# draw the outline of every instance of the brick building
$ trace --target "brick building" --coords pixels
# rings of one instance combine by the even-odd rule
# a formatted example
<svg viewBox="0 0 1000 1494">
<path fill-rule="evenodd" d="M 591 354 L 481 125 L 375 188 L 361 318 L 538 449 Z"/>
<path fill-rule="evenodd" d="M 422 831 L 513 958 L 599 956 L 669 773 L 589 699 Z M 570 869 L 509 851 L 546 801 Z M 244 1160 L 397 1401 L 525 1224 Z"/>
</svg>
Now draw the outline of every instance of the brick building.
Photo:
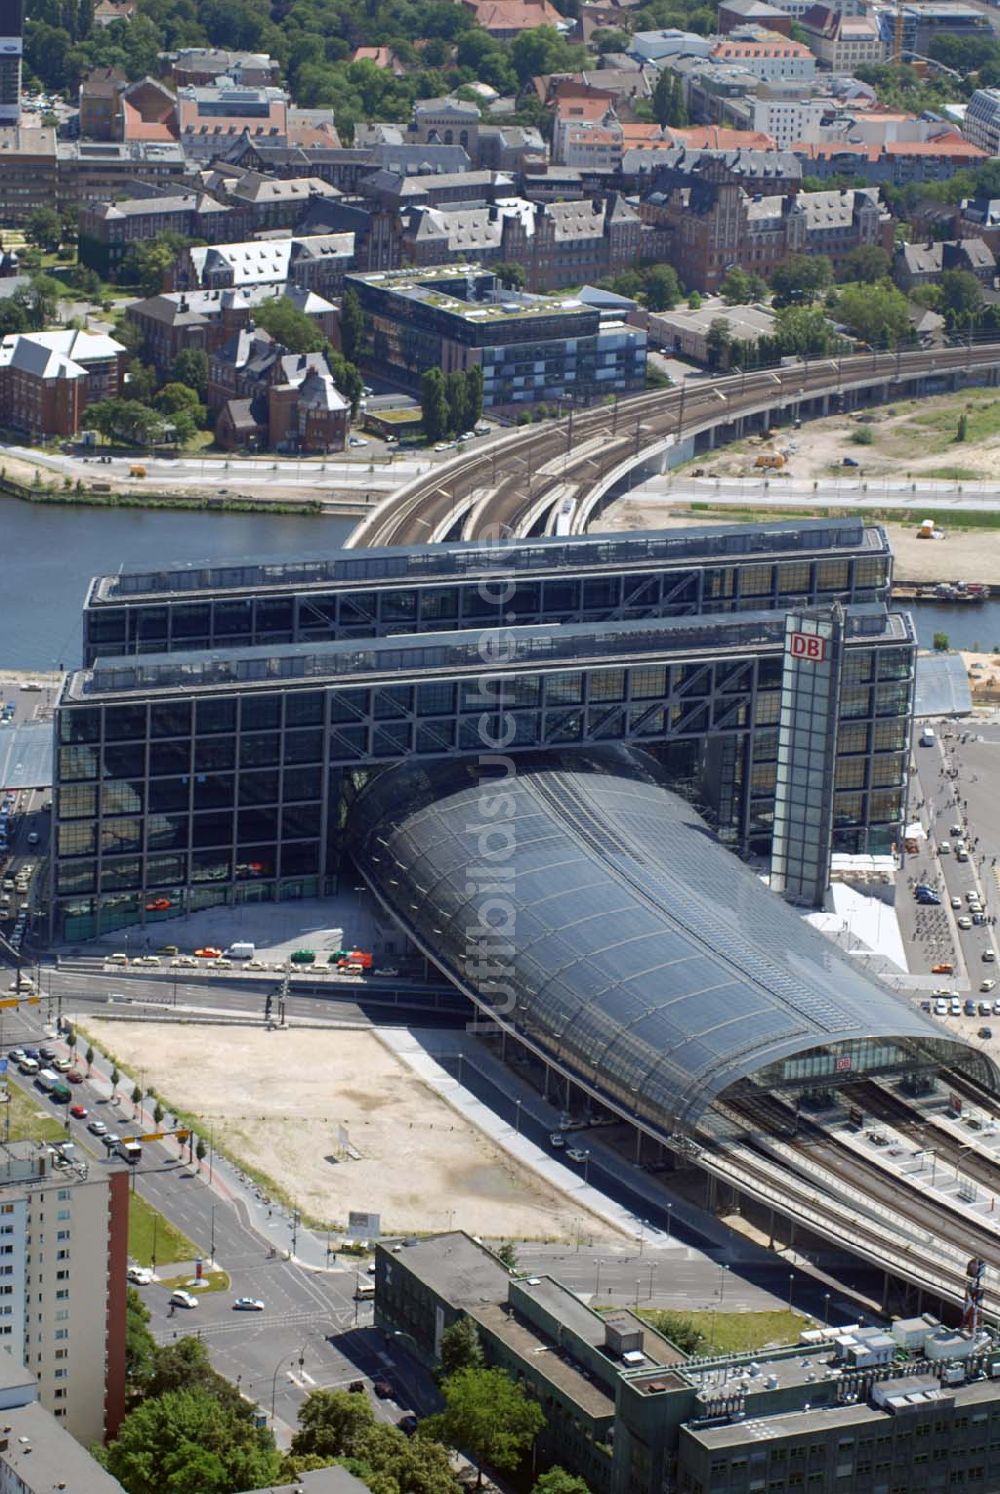
<svg viewBox="0 0 1000 1494">
<path fill-rule="evenodd" d="M 131 304 L 125 314 L 142 331 L 144 358 L 154 364 L 161 376 L 166 375 L 179 353 L 188 348 L 201 349 L 211 354 L 237 331 L 252 321 L 255 307 L 279 295 L 287 296 L 298 309 L 315 320 L 318 330 L 331 341 L 336 335 L 338 316 L 336 309 L 329 301 L 315 293 L 295 286 L 265 286 L 237 289 L 198 290 L 166 293 Z"/>
<path fill-rule="evenodd" d="M 203 192 L 135 198 L 86 204 L 80 207 L 78 230 L 78 253 L 80 262 L 94 269 L 105 279 L 115 279 L 131 243 L 147 241 L 167 232 L 215 243 L 227 237 L 234 210 Z"/>
<path fill-rule="evenodd" d="M 691 289 L 714 292 L 734 265 L 767 278 L 776 266 L 791 254 L 822 254 L 829 257 L 837 270 L 853 249 L 870 243 L 891 250 L 892 219 L 880 205 L 876 189 L 806 193 L 751 193 L 727 167 L 725 159 L 708 158 L 693 171 L 688 185 L 674 187 L 643 202 L 639 208 L 650 239 L 643 256 L 665 257 L 674 265 L 683 283 Z"/>
<path fill-rule="evenodd" d="M 120 394 L 125 348 L 111 337 L 80 331 L 9 334 L 0 343 L 0 424 L 27 432 L 33 436 L 73 436 L 80 430 L 88 405 Z"/>
<path fill-rule="evenodd" d="M 642 230 L 640 218 L 618 193 L 606 197 L 565 202 L 532 203 L 522 198 L 501 199 L 493 204 L 459 205 L 443 209 L 423 208 L 412 211 L 402 227 L 402 260 L 415 266 L 444 265 L 462 257 L 483 263 L 516 262 L 525 268 L 528 289 L 544 291 L 601 279 L 634 266 L 640 253 Z"/>
<path fill-rule="evenodd" d="M 241 329 L 211 356 L 208 396 L 209 408 L 217 412 L 215 432 L 218 443 L 227 448 L 271 449 L 326 453 L 345 449 L 349 427 L 350 405 L 337 389 L 325 357 L 322 353 L 292 354 L 250 323 Z"/>
</svg>

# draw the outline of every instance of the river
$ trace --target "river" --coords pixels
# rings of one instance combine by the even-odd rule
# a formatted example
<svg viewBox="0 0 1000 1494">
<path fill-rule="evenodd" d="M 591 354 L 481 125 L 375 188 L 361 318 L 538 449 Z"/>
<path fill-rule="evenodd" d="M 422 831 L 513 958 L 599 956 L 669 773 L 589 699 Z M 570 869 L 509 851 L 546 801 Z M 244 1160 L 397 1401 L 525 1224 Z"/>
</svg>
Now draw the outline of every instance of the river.
<svg viewBox="0 0 1000 1494">
<path fill-rule="evenodd" d="M 273 559 L 311 555 L 340 546 L 355 525 L 356 519 L 303 515 L 124 509 L 34 504 L 11 498 L 0 498 L 0 555 L 3 565 L 3 604 L 0 625 L 0 669 L 67 669 L 80 665 L 81 609 L 88 582 L 96 574 L 174 564 L 254 558 Z"/>
</svg>

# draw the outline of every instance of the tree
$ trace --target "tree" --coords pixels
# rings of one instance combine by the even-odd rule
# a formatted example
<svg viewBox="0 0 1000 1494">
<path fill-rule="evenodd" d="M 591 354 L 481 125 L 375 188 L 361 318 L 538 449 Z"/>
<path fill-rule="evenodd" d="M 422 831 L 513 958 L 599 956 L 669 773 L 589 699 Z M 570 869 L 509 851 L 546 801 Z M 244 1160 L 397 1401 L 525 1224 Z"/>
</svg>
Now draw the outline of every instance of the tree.
<svg viewBox="0 0 1000 1494">
<path fill-rule="evenodd" d="M 51 207 L 39 206 L 29 214 L 25 224 L 24 234 L 28 242 L 43 250 L 52 252 L 59 248 L 62 237 L 62 221 L 58 212 Z"/>
<path fill-rule="evenodd" d="M 441 1378 L 446 1378 L 462 1369 L 483 1367 L 484 1356 L 477 1328 L 473 1320 L 466 1316 L 461 1316 L 441 1334 L 439 1354 L 440 1364 L 439 1373 Z"/>
<path fill-rule="evenodd" d="M 421 383 L 421 406 L 424 435 L 428 441 L 439 442 L 448 430 L 449 410 L 444 376 L 440 368 L 431 368 L 423 375 Z"/>
<path fill-rule="evenodd" d="M 509 289 L 523 289 L 527 282 L 527 275 L 524 266 L 515 261 L 507 262 L 500 261 L 493 265 L 493 271 L 502 286 Z"/>
<path fill-rule="evenodd" d="M 503 1241 L 496 1248 L 494 1253 L 509 1270 L 513 1271 L 517 1269 L 518 1263 L 516 1245 L 511 1241 Z"/>
<path fill-rule="evenodd" d="M 131 1095 L 131 1099 L 134 1109 L 134 1115 L 138 1115 L 139 1107 L 142 1100 L 142 1091 L 139 1085 L 135 1083 Z"/>
<path fill-rule="evenodd" d="M 291 1449 L 294 1456 L 312 1454 L 328 1458 L 357 1455 L 363 1436 L 376 1422 L 369 1397 L 340 1390 L 320 1389 L 309 1393 L 298 1414 L 299 1429 L 292 1438 Z"/>
<path fill-rule="evenodd" d="M 200 401 L 204 401 L 207 390 L 209 371 L 208 353 L 201 349 L 192 348 L 183 350 L 175 360 L 170 373 L 170 382 L 183 385 L 194 392 Z"/>
<path fill-rule="evenodd" d="M 185 1336 L 179 1339 L 157 1346 L 147 1390 L 149 1397 L 160 1396 L 179 1390 L 194 1388 L 204 1391 L 232 1411 L 244 1411 L 246 1407 L 236 1386 L 213 1368 L 203 1342 L 194 1336 Z"/>
<path fill-rule="evenodd" d="M 126 283 L 137 285 L 146 297 L 155 296 L 161 292 L 166 274 L 173 266 L 178 255 L 188 242 L 183 236 L 166 231 L 150 240 L 133 242 L 123 258 L 120 276 Z"/>
<path fill-rule="evenodd" d="M 325 340 L 324 335 L 315 322 L 303 312 L 299 310 L 287 296 L 279 296 L 263 302 L 254 308 L 254 317 L 256 325 L 266 331 L 290 352 L 301 354 L 322 350 Z"/>
<path fill-rule="evenodd" d="M 126 1374 L 129 1390 L 134 1394 L 142 1393 L 152 1375 L 156 1348 L 156 1343 L 147 1326 L 150 1320 L 150 1312 L 136 1290 L 130 1286 L 127 1291 L 126 1324 Z"/>
<path fill-rule="evenodd" d="M 189 1388 L 149 1397 L 125 1418 L 116 1440 L 106 1449 L 105 1462 L 109 1472 L 134 1494 L 230 1494 L 231 1490 L 266 1487 L 276 1479 L 281 1461 L 269 1432 L 254 1426 L 249 1407 L 245 1413 L 233 1413 L 202 1388 Z"/>
<path fill-rule="evenodd" d="M 966 326 L 972 323 L 981 310 L 983 303 L 983 292 L 981 284 L 974 274 L 966 270 L 953 269 L 944 271 L 937 282 L 941 292 L 941 308 L 951 326 Z"/>
<path fill-rule="evenodd" d="M 717 369 L 728 366 L 730 349 L 732 345 L 732 331 L 730 322 L 725 317 L 714 317 L 711 323 L 706 338 L 709 368 Z"/>
<path fill-rule="evenodd" d="M 778 356 L 821 356 L 831 351 L 835 342 L 835 333 L 823 310 L 817 306 L 790 305 L 779 309 L 776 314 L 774 339 Z"/>
<path fill-rule="evenodd" d="M 67 1022 L 64 1028 L 64 1039 L 68 1047 L 71 1051 L 75 1048 L 77 1039 L 76 1034 L 76 1029 L 72 1023 Z"/>
<path fill-rule="evenodd" d="M 569 1472 L 557 1465 L 539 1477 L 534 1484 L 531 1494 L 590 1494 L 589 1487 L 583 1479 Z"/>
<path fill-rule="evenodd" d="M 113 1101 L 117 1101 L 117 1087 L 121 1077 L 118 1067 L 113 1065 L 110 1076 L 110 1080 L 112 1087 L 112 1097 Z"/>
<path fill-rule="evenodd" d="M 654 117 L 657 123 L 662 127 L 670 126 L 673 100 L 672 74 L 664 67 L 660 72 L 651 100 Z"/>
<path fill-rule="evenodd" d="M 569 44 L 553 26 L 541 26 L 521 31 L 507 50 L 519 82 L 523 84 L 532 78 L 557 72 L 576 72 L 583 66 L 585 54 L 583 48 Z"/>
<path fill-rule="evenodd" d="M 440 1443 L 424 1437 L 408 1438 L 396 1427 L 373 1423 L 359 1438 L 356 1453 L 349 1461 L 375 1492 L 384 1490 L 387 1494 L 398 1489 L 403 1494 L 461 1494 L 462 1487 L 451 1468 L 449 1454 Z"/>
<path fill-rule="evenodd" d="M 938 631 L 933 634 L 932 642 L 934 651 L 948 651 L 950 647 L 950 642 L 949 635 L 942 631 Z"/>
<path fill-rule="evenodd" d="M 203 1162 L 208 1152 L 208 1147 L 204 1138 L 199 1136 L 195 1148 L 195 1154 L 199 1164 Z"/>
<path fill-rule="evenodd" d="M 545 1418 L 539 1405 L 528 1397 L 524 1389 L 502 1370 L 467 1368 L 453 1375 L 442 1384 L 445 1411 L 422 1421 L 419 1431 L 467 1454 L 477 1465 L 477 1487 L 481 1487 L 484 1463 L 507 1474 L 515 1470 L 545 1424 Z"/>
<path fill-rule="evenodd" d="M 153 1115 L 154 1125 L 158 1128 L 164 1117 L 165 1112 L 161 1102 L 157 1099 L 154 1106 Z"/>
<path fill-rule="evenodd" d="M 962 412 L 959 417 L 957 424 L 955 439 L 956 443 L 963 443 L 967 440 L 968 430 L 968 418 L 966 413 Z"/>
<path fill-rule="evenodd" d="M 836 300 L 836 314 L 856 338 L 864 340 L 874 347 L 893 346 L 910 335 L 911 327 L 907 300 L 897 288 L 886 284 L 866 285 L 861 283 L 843 287 Z"/>
<path fill-rule="evenodd" d="M 147 405 L 134 399 L 106 399 L 87 407 L 87 422 L 108 439 L 128 445 L 148 446 L 162 438 L 163 417 Z"/>
<path fill-rule="evenodd" d="M 761 298 L 767 289 L 759 276 L 736 267 L 729 271 L 720 286 L 720 294 L 727 305 L 745 305 Z"/>
<path fill-rule="evenodd" d="M 481 420 L 483 411 L 483 372 L 481 366 L 474 365 L 466 371 L 466 389 L 467 417 L 470 429 L 474 427 Z"/>
<path fill-rule="evenodd" d="M 56 318 L 59 302 L 63 292 L 63 288 L 58 280 L 51 276 L 43 274 L 34 274 L 31 278 L 29 286 L 15 293 L 22 298 L 27 312 L 29 325 L 32 330 L 41 330 Z"/>
<path fill-rule="evenodd" d="M 100 297 L 102 288 L 100 278 L 95 270 L 86 265 L 76 264 L 66 272 L 66 283 L 84 299 L 95 301 Z"/>
<path fill-rule="evenodd" d="M 890 275 L 891 265 L 890 257 L 880 245 L 859 245 L 846 256 L 841 277 L 845 281 L 859 281 L 867 283 L 876 283 Z"/>
<path fill-rule="evenodd" d="M 341 348 L 344 357 L 348 362 L 357 363 L 363 350 L 365 325 L 364 316 L 358 294 L 349 286 L 344 292 L 341 300 L 340 321 Z"/>
<path fill-rule="evenodd" d="M 87 1068 L 87 1076 L 90 1076 L 93 1064 L 96 1056 L 95 1051 L 92 1045 L 88 1045 L 85 1055 L 85 1060 Z"/>
<path fill-rule="evenodd" d="M 666 1310 L 660 1310 L 651 1315 L 654 1327 L 686 1355 L 696 1355 L 704 1349 L 706 1342 L 705 1337 L 691 1321 L 682 1314 Z"/>
<path fill-rule="evenodd" d="M 204 424 L 207 414 L 205 407 L 199 400 L 196 392 L 185 384 L 172 381 L 162 386 L 155 395 L 153 402 L 156 409 L 170 420 L 182 414 L 189 415 L 192 424 L 196 427 Z"/>
<path fill-rule="evenodd" d="M 649 268 L 643 276 L 644 292 L 646 304 L 653 311 L 669 310 L 681 299 L 682 291 L 678 277 L 673 267 L 667 264 L 658 264 Z"/>
<path fill-rule="evenodd" d="M 128 367 L 125 377 L 125 383 L 129 400 L 148 405 L 153 400 L 159 381 L 156 369 L 152 364 L 145 364 L 137 360 L 132 360 Z"/>
<path fill-rule="evenodd" d="M 797 254 L 790 256 L 775 268 L 771 275 L 771 287 L 782 304 L 812 300 L 816 294 L 826 289 L 833 282 L 833 270 L 831 261 L 826 256 Z"/>
<path fill-rule="evenodd" d="M 350 403 L 352 419 L 356 417 L 364 387 L 360 372 L 356 365 L 345 358 L 328 344 L 326 348 L 326 361 L 338 390 Z"/>
<path fill-rule="evenodd" d="M 465 372 L 455 369 L 447 375 L 445 381 L 445 395 L 448 411 L 448 430 L 453 433 L 461 433 L 468 428 Z"/>
</svg>

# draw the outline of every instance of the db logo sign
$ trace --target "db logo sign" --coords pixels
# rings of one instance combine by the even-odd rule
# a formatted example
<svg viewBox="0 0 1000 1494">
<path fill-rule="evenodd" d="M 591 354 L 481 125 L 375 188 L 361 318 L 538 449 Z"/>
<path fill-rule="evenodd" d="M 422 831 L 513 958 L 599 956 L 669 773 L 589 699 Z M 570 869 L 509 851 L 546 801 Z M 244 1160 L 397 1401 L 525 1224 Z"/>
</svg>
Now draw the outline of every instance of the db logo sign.
<svg viewBox="0 0 1000 1494">
<path fill-rule="evenodd" d="M 850 1055 L 841 1055 L 836 1058 L 835 1069 L 839 1072 L 843 1072 L 851 1070 L 852 1066 L 852 1061 Z"/>
<path fill-rule="evenodd" d="M 806 659 L 812 662 L 822 662 L 826 656 L 826 641 L 819 636 L 797 632 L 790 635 L 790 652 L 793 658 Z"/>
</svg>

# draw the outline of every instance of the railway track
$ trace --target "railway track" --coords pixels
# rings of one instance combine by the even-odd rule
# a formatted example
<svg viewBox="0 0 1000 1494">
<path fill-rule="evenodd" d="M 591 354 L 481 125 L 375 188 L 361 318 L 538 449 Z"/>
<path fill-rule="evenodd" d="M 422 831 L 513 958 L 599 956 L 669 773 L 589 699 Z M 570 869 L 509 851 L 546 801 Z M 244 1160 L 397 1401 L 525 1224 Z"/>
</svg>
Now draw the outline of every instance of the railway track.
<svg viewBox="0 0 1000 1494">
<path fill-rule="evenodd" d="M 631 454 L 637 461 L 643 452 L 669 437 L 679 439 L 749 414 L 790 409 L 809 399 L 939 374 L 971 373 L 1000 367 L 1000 343 L 938 349 L 861 354 L 727 376 L 702 383 L 640 394 L 584 411 L 545 426 L 513 431 L 441 465 L 384 500 L 357 528 L 348 543 L 355 545 L 393 545 L 423 543 L 434 532 L 446 532 L 448 519 L 476 489 L 488 489 L 491 495 L 477 504 L 474 522 L 467 527 L 466 537 L 499 541 L 516 534 L 527 515 L 534 515 L 534 526 L 544 528 L 545 497 L 575 483 L 581 495 L 581 514 L 588 512 L 588 495 Z"/>
</svg>

